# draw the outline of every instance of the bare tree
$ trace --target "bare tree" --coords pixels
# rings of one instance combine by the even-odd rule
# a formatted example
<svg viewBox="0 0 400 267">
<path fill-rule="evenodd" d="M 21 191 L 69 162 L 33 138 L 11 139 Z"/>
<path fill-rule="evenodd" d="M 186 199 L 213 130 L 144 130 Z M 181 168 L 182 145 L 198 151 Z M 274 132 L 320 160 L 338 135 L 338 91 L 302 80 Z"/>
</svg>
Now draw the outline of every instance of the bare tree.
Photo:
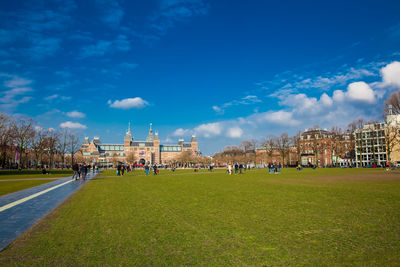
<svg viewBox="0 0 400 267">
<path fill-rule="evenodd" d="M 28 149 L 30 148 L 31 142 L 34 135 L 34 126 L 33 128 L 34 123 L 32 119 L 23 117 L 19 117 L 18 120 L 14 121 L 11 127 L 17 151 L 19 154 L 20 163 L 20 167 L 23 167 L 27 164 L 24 160 L 24 152 Z"/>
<path fill-rule="evenodd" d="M 50 128 L 50 129 L 47 130 L 46 147 L 46 150 L 49 156 L 49 164 L 51 169 L 53 167 L 54 159 L 54 155 L 56 154 L 57 150 L 57 145 L 59 141 L 59 136 L 60 134 L 55 130 Z"/>
<path fill-rule="evenodd" d="M 45 144 L 47 136 L 47 132 L 45 131 L 41 128 L 36 128 L 35 133 L 33 138 L 31 147 L 35 161 L 35 168 L 37 168 L 40 161 L 42 164 L 42 157 L 45 151 L 46 144 Z"/>
<path fill-rule="evenodd" d="M 301 139 L 301 133 L 299 130 L 295 135 L 291 137 L 293 145 L 296 147 L 297 155 L 297 164 L 300 164 L 301 160 L 301 156 L 302 150 L 300 139 Z"/>
<path fill-rule="evenodd" d="M 128 152 L 126 156 L 126 161 L 131 164 L 133 164 L 137 159 L 136 154 L 135 156 L 134 152 Z"/>
<path fill-rule="evenodd" d="M 266 163 L 268 163 L 268 155 L 271 161 L 274 149 L 276 149 L 277 137 L 273 135 L 269 135 L 265 140 L 264 138 L 263 145 L 264 146 L 266 153 Z"/>
<path fill-rule="evenodd" d="M 13 125 L 13 123 L 12 118 L 11 118 L 5 114 L 1 113 L 0 114 L 0 153 L 1 165 L 5 166 L 4 165 L 8 160 L 8 152 L 10 148 L 13 143 L 13 138 L 11 125 Z"/>
<path fill-rule="evenodd" d="M 386 146 L 387 160 L 389 162 L 391 162 L 391 153 L 398 150 L 399 139 L 400 135 L 400 130 L 397 124 L 397 123 L 388 121 L 390 122 L 387 122 L 384 130 Z"/>
<path fill-rule="evenodd" d="M 59 141 L 57 143 L 57 153 L 60 155 L 62 164 L 62 168 L 64 168 L 66 163 L 66 155 L 68 151 L 69 143 L 69 135 L 70 133 L 68 128 L 66 128 L 60 133 L 59 137 Z"/>
<path fill-rule="evenodd" d="M 75 165 L 74 164 L 74 157 L 77 152 L 78 152 L 79 148 L 79 139 L 75 134 L 71 133 L 69 133 L 68 137 L 68 141 L 69 147 L 68 151 L 71 155 L 71 166 Z"/>
<path fill-rule="evenodd" d="M 400 91 L 396 91 L 398 92 L 393 92 L 387 100 L 385 101 L 384 106 L 384 110 L 385 114 L 389 114 L 391 111 L 393 115 L 400 114 Z"/>
<path fill-rule="evenodd" d="M 281 156 L 282 160 L 282 166 L 286 165 L 285 164 L 285 159 L 289 151 L 290 139 L 287 133 L 283 133 L 279 136 L 281 137 L 276 138 L 276 145 L 279 152 Z"/>
</svg>

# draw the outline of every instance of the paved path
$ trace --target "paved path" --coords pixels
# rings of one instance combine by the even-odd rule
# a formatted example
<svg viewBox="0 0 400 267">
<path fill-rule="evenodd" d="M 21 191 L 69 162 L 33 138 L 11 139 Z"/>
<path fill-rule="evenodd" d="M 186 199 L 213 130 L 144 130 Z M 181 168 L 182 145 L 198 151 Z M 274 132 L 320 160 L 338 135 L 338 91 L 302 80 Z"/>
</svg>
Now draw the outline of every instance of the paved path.
<svg viewBox="0 0 400 267">
<path fill-rule="evenodd" d="M 60 204 L 85 183 L 77 181 L 72 181 L 70 176 L 59 180 L 9 194 L 0 197 L 0 251 L 2 250 L 41 219 Z M 92 178 L 94 175 L 91 171 L 86 178 L 86 182 Z"/>
</svg>

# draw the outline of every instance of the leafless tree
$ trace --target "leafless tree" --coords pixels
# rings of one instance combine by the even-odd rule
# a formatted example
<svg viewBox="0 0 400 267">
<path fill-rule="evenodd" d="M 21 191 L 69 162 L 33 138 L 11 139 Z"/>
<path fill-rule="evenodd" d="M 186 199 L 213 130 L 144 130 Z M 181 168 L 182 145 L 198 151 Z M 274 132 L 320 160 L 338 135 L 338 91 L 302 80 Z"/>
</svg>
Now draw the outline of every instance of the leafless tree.
<svg viewBox="0 0 400 267">
<path fill-rule="evenodd" d="M 54 155 L 56 154 L 57 150 L 57 145 L 59 141 L 59 137 L 60 133 L 55 130 L 50 128 L 50 129 L 47 130 L 46 145 L 46 150 L 49 156 L 49 162 L 50 168 L 52 168 L 54 161 Z"/>
<path fill-rule="evenodd" d="M 18 119 L 13 122 L 11 128 L 12 128 L 12 132 L 11 134 L 13 135 L 17 151 L 19 153 L 20 163 L 20 167 L 23 167 L 27 164 L 24 160 L 24 152 L 28 149 L 29 149 L 35 132 L 34 131 L 34 123 L 32 119 L 24 117 L 19 117 Z"/>
<path fill-rule="evenodd" d="M 0 153 L 1 165 L 7 164 L 6 163 L 8 159 L 8 152 L 13 143 L 13 137 L 11 132 L 12 130 L 11 125 L 13 125 L 13 123 L 12 118 L 11 118 L 7 115 L 3 113 L 0 113 Z"/>
<path fill-rule="evenodd" d="M 133 164 L 137 159 L 136 155 L 132 152 L 128 152 L 126 156 L 126 159 L 128 163 Z"/>
<path fill-rule="evenodd" d="M 277 148 L 281 156 L 282 160 L 282 166 L 286 165 L 285 164 L 285 159 L 289 151 L 290 141 L 290 139 L 287 133 L 282 133 L 279 137 L 275 139 Z"/>
<path fill-rule="evenodd" d="M 69 133 L 68 137 L 68 141 L 69 147 L 68 151 L 71 155 L 71 166 L 75 165 L 74 164 L 74 157 L 77 152 L 78 152 L 80 143 L 79 142 L 79 138 L 73 133 Z"/>
<path fill-rule="evenodd" d="M 265 147 L 266 157 L 266 162 L 272 160 L 272 157 L 274 149 L 276 149 L 277 143 L 277 137 L 274 135 L 268 135 L 267 138 L 264 139 L 263 144 L 264 149 Z M 268 158 L 269 156 L 269 160 Z"/>
<path fill-rule="evenodd" d="M 60 133 L 59 137 L 59 141 L 57 143 L 57 152 L 60 156 L 61 158 L 61 162 L 62 168 L 64 168 L 66 163 L 66 155 L 68 151 L 69 143 L 69 136 L 70 132 L 68 128 L 64 128 L 64 130 Z"/>
<path fill-rule="evenodd" d="M 35 161 L 35 168 L 37 168 L 40 161 L 42 164 L 42 157 L 45 152 L 46 144 L 45 144 L 47 136 L 47 131 L 44 131 L 44 129 L 39 127 L 40 128 L 36 128 L 35 133 L 33 138 L 31 147 Z"/>
<path fill-rule="evenodd" d="M 390 107 L 394 115 L 399 114 L 400 114 L 400 91 L 396 91 L 398 92 L 393 92 L 387 100 L 385 101 L 384 106 L 384 110 L 385 114 L 389 114 Z"/>
</svg>

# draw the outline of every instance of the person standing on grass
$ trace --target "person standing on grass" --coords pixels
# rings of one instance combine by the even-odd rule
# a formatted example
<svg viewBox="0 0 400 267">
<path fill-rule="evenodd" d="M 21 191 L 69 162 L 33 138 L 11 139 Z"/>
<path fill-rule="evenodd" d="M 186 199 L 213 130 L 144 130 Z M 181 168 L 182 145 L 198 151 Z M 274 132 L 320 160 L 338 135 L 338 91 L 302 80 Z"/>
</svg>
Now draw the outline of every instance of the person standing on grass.
<svg viewBox="0 0 400 267">
<path fill-rule="evenodd" d="M 228 172 L 230 176 L 232 173 L 232 166 L 229 162 L 228 167 Z"/>
<path fill-rule="evenodd" d="M 239 174 L 242 174 L 243 166 L 243 164 L 239 164 L 239 172 L 240 170 Z"/>
<path fill-rule="evenodd" d="M 117 175 L 120 176 L 121 174 L 121 166 L 119 163 L 117 166 Z"/>
<path fill-rule="evenodd" d="M 149 174 L 149 166 L 146 164 L 144 167 L 146 175 L 147 177 Z"/>
<path fill-rule="evenodd" d="M 239 167 L 238 163 L 235 163 L 234 167 L 235 169 L 235 175 L 239 173 L 238 172 Z"/>
<path fill-rule="evenodd" d="M 157 166 L 156 163 L 153 167 L 154 175 L 157 175 Z"/>
</svg>

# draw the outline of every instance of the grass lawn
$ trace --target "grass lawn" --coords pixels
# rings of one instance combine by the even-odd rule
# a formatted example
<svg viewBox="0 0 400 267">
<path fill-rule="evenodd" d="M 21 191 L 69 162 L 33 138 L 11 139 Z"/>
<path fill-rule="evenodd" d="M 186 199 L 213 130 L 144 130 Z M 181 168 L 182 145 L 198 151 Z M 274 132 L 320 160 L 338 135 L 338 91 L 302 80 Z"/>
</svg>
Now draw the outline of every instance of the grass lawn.
<svg viewBox="0 0 400 267">
<path fill-rule="evenodd" d="M 47 170 L 51 173 L 49 174 L 42 174 L 42 170 L 25 170 L 21 171 L 15 170 L 1 170 L 0 173 L 0 180 L 3 179 L 21 179 L 42 178 L 54 178 L 71 176 L 73 174 L 72 170 Z"/>
<path fill-rule="evenodd" d="M 28 181 L 8 181 L 0 182 L 0 196 L 25 189 L 36 186 L 46 183 L 54 181 L 55 180 L 30 180 Z"/>
<path fill-rule="evenodd" d="M 188 265 L 228 266 L 237 265 L 266 266 L 295 265 L 361 265 L 365 266 L 400 265 L 400 173 L 373 169 L 325 169 L 296 171 L 290 168 L 279 175 L 269 175 L 263 170 L 253 170 L 242 175 L 226 175 L 222 169 L 211 173 L 207 171 L 196 173 L 191 170 L 184 170 L 173 173 L 163 169 L 158 176 L 144 176 L 141 170 L 124 177 L 113 177 L 116 171 L 109 171 L 88 183 L 71 198 L 0 254 L 0 265 L 73 266 L 104 265 L 108 266 L 127 265 L 153 266 Z"/>
</svg>

